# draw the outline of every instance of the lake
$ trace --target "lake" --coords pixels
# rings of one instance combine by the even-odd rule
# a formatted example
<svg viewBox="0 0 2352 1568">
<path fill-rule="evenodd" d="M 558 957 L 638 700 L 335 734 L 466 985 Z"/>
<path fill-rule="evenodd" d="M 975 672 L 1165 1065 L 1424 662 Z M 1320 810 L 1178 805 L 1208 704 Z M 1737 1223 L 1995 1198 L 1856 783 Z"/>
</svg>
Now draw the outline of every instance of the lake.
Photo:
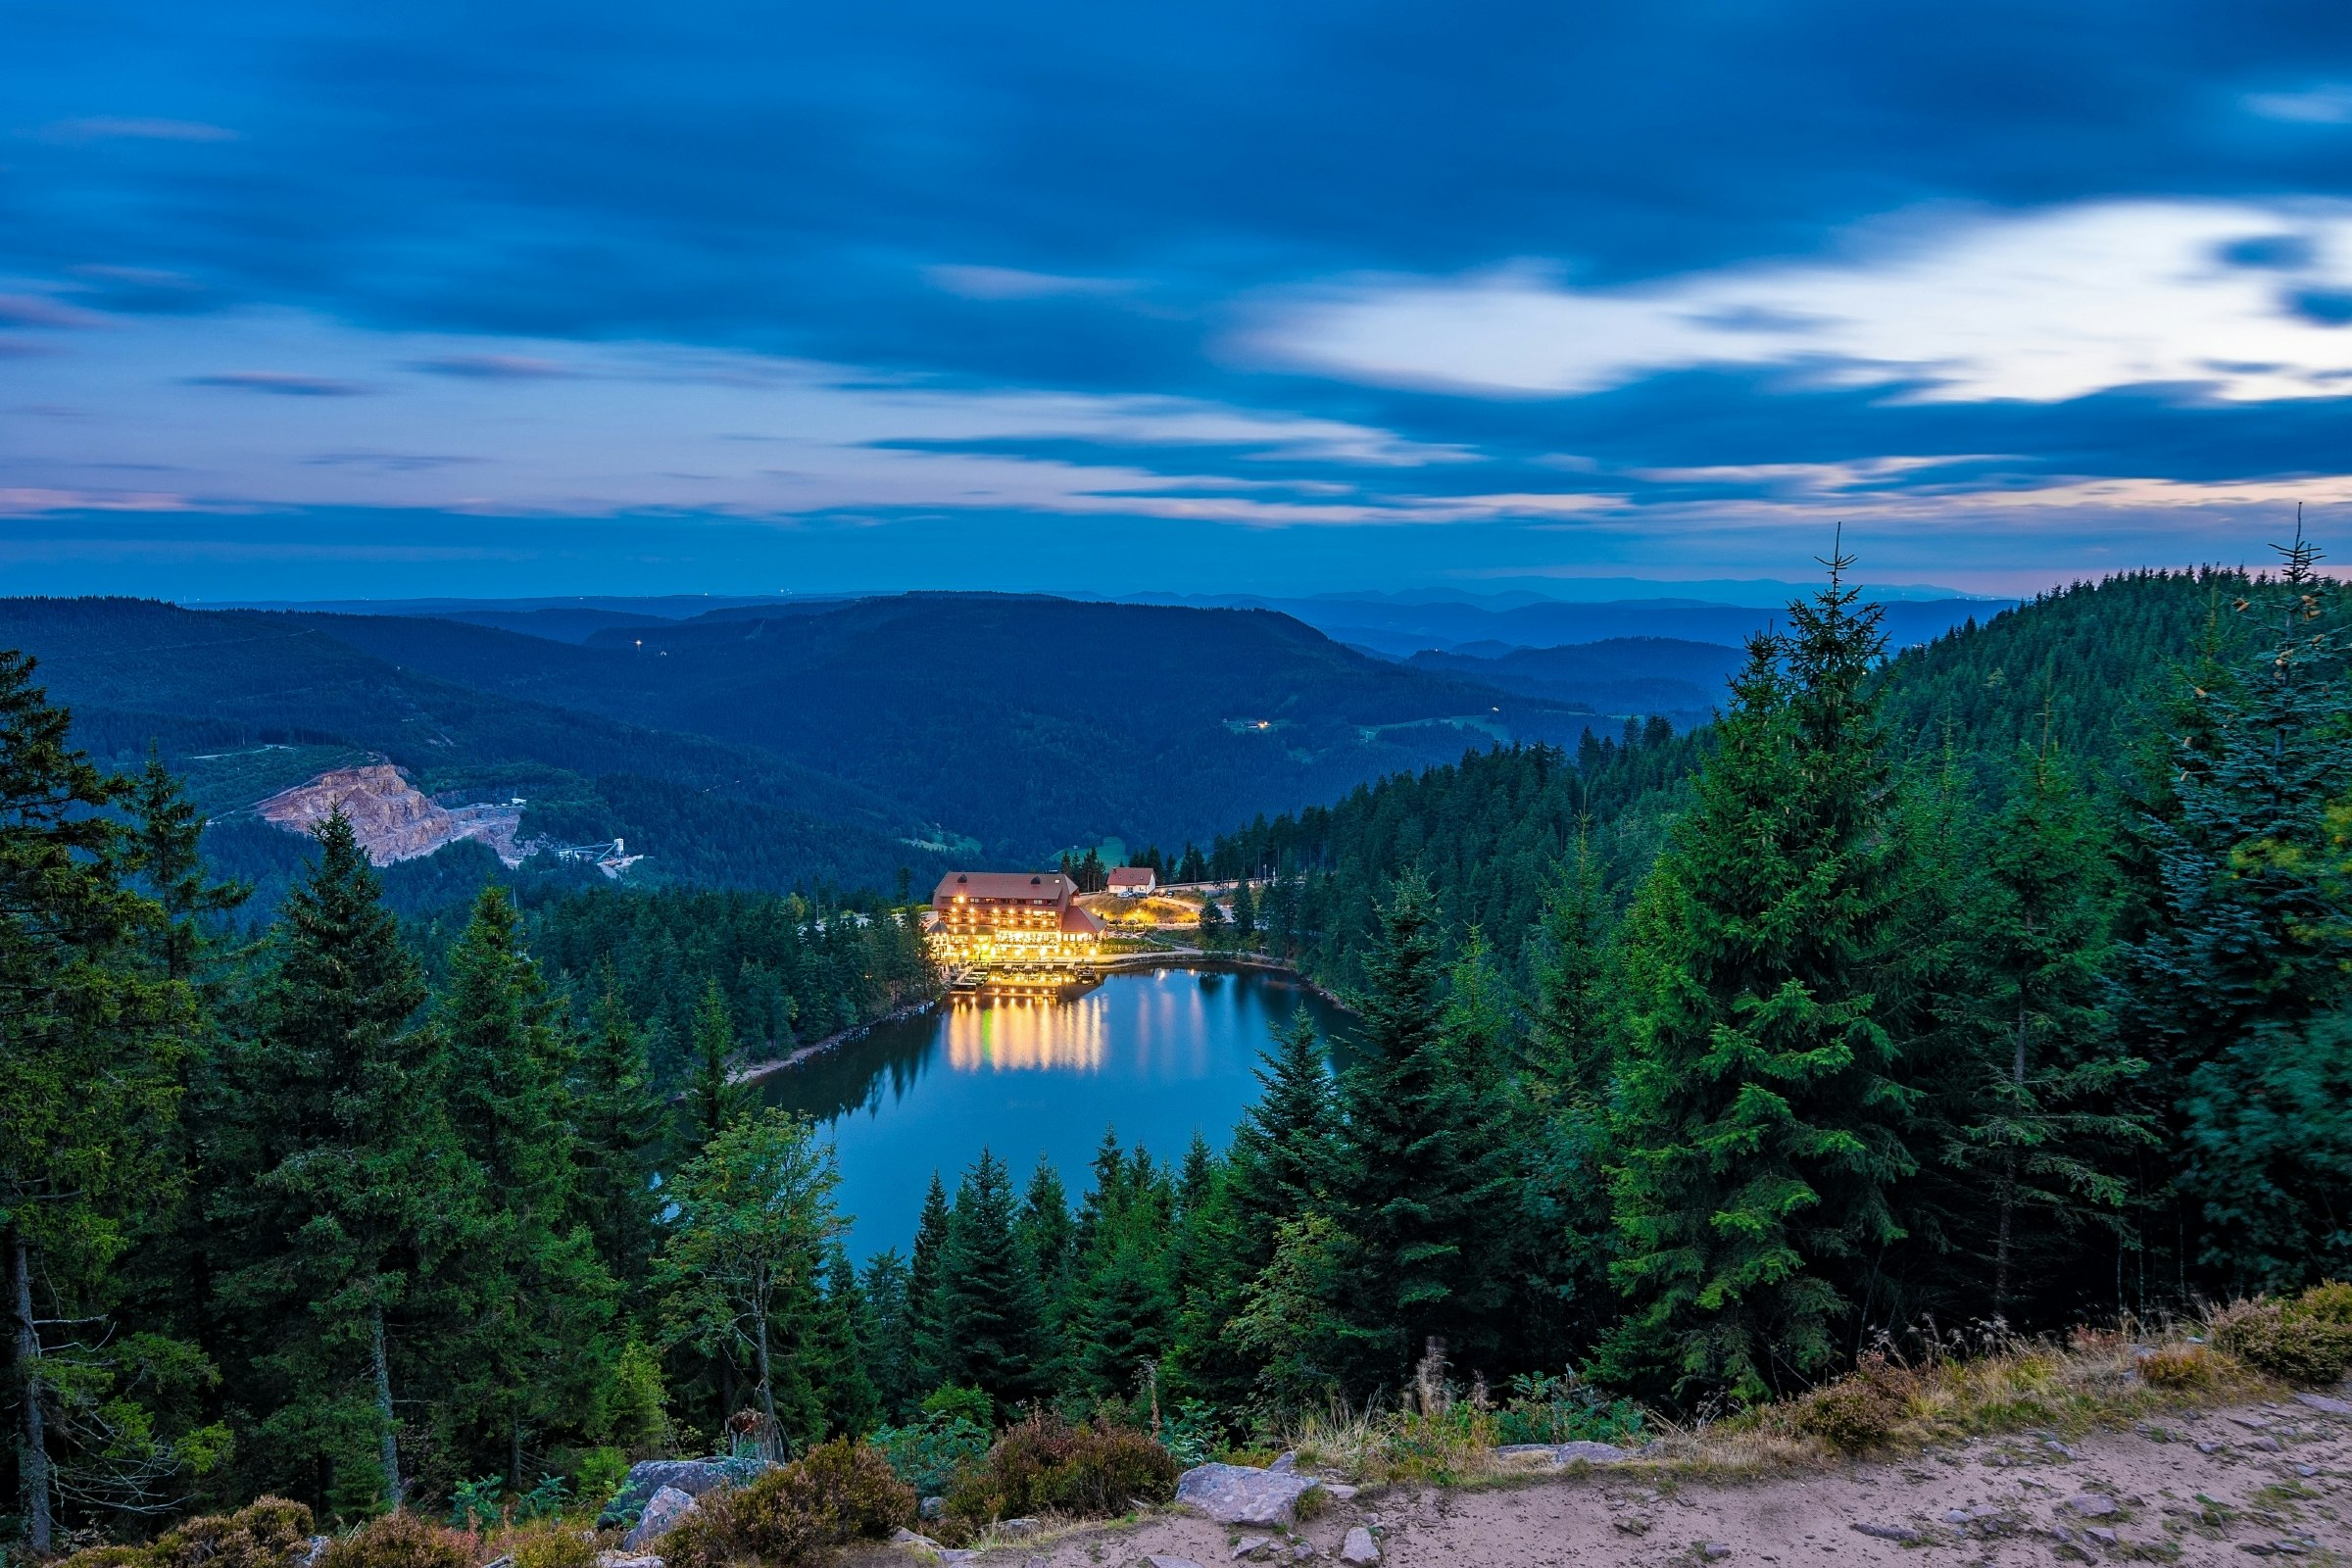
<svg viewBox="0 0 2352 1568">
<path fill-rule="evenodd" d="M 1254 1071 L 1273 1032 L 1303 1004 L 1328 1037 L 1346 1016 L 1289 976 L 1262 971 L 1171 969 L 1112 972 L 1099 986 L 1064 1000 L 953 997 L 925 1014 L 879 1023 L 861 1037 L 760 1084 L 765 1102 L 809 1113 L 836 1145 L 841 1175 L 840 1207 L 854 1218 L 849 1246 L 858 1260 L 886 1247 L 908 1250 L 931 1174 L 936 1168 L 953 1196 L 957 1176 L 988 1147 L 1009 1165 L 1017 1196 L 1042 1153 L 1055 1163 L 1074 1202 L 1091 1182 L 1091 1161 L 1107 1126 L 1129 1147 L 1140 1141 L 1159 1160 L 1179 1161 L 1197 1130 L 1219 1150 L 1260 1087 Z"/>
</svg>

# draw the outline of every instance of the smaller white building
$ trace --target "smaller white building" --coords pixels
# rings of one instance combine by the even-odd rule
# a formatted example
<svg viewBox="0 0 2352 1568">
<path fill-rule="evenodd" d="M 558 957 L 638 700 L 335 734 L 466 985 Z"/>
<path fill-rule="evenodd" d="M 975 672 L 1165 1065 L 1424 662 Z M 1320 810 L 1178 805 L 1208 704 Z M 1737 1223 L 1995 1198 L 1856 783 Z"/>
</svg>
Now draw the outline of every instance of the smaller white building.
<svg viewBox="0 0 2352 1568">
<path fill-rule="evenodd" d="M 1124 866 L 1110 869 L 1107 874 L 1106 890 L 1114 896 L 1129 898 L 1147 895 L 1155 889 L 1155 872 L 1150 867 Z"/>
</svg>

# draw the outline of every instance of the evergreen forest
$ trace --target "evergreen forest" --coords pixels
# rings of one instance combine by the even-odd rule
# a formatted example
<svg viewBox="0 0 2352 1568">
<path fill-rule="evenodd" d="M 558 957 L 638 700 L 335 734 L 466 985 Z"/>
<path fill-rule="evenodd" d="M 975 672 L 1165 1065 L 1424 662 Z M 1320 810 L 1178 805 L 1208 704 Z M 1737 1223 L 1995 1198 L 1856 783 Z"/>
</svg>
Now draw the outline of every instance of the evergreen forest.
<svg viewBox="0 0 2352 1568">
<path fill-rule="evenodd" d="M 1140 1428 L 1188 1464 L 1314 1410 L 1377 1407 L 1436 1375 L 1501 1392 L 1532 1439 L 1625 1436 L 1646 1418 L 1797 1396 L 1926 1322 L 2038 1333 L 2299 1289 L 2352 1270 L 2352 717 L 2342 594 L 2299 538 L 2273 573 L 2142 573 L 2076 586 L 1897 656 L 1844 569 L 1749 644 L 1710 725 L 1636 721 L 1573 747 L 1504 745 L 1235 831 L 1156 865 L 1238 882 L 1218 942 L 1281 958 L 1346 999 L 1355 1020 L 1344 1074 L 1303 1015 L 1265 1047 L 1260 1097 L 1229 1138 L 1167 1161 L 1107 1135 L 1081 1191 L 991 1156 L 935 1177 L 908 1253 L 848 1254 L 830 1150 L 807 1121 L 757 1104 L 737 1069 L 927 998 L 936 986 L 906 898 L 487 886 L 465 906 L 403 918 L 343 820 L 332 817 L 266 923 L 204 858 L 202 814 L 161 761 L 114 772 L 90 760 L 26 656 L 0 655 L 0 1193 L 8 1534 L 35 1557 L 274 1494 L 346 1523 L 404 1506 L 456 1516 L 485 1497 L 603 1499 L 638 1458 L 867 1438 L 923 1491 L 1026 1410 Z"/>
</svg>

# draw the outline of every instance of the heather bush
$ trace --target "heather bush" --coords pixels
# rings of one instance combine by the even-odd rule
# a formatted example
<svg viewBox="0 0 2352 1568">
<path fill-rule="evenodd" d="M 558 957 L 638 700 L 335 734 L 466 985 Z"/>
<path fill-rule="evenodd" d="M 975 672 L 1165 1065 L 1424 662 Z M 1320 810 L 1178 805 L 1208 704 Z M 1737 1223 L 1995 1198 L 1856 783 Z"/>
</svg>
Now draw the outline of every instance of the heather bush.
<svg viewBox="0 0 2352 1568">
<path fill-rule="evenodd" d="M 557 1519 L 534 1522 L 510 1532 L 501 1540 L 498 1555 L 512 1556 L 514 1568 L 596 1568 L 597 1550 L 593 1538 L 576 1526 L 566 1526 Z"/>
<path fill-rule="evenodd" d="M 1885 1443 L 1907 1412 L 1919 1387 L 1915 1373 L 1890 1363 L 1882 1351 L 1864 1355 L 1853 1374 L 1809 1392 L 1797 1401 L 1793 1414 L 1794 1425 L 1842 1452 L 1859 1453 Z"/>
<path fill-rule="evenodd" d="M 313 1514 L 306 1504 L 267 1495 L 229 1514 L 194 1517 L 145 1544 L 98 1546 L 73 1554 L 61 1568 L 283 1568 L 313 1534 Z"/>
<path fill-rule="evenodd" d="M 2329 1282 L 2311 1289 L 2284 1303 L 2262 1298 L 2234 1302 L 2213 1315 L 2207 1336 L 2214 1346 L 2261 1371 L 2293 1383 L 2324 1386 L 2341 1381 L 2352 1368 L 2352 1286 Z"/>
<path fill-rule="evenodd" d="M 1155 1503 L 1171 1498 L 1179 1471 L 1174 1457 L 1143 1432 L 1102 1422 L 1075 1426 L 1053 1414 L 1035 1411 L 1001 1436 L 983 1461 L 961 1474 L 945 1506 L 949 1520 L 967 1534 L 1001 1519 L 1049 1512 L 1084 1517 L 1101 1517 L 1124 1513 L 1137 1502 Z"/>
<path fill-rule="evenodd" d="M 476 1543 L 473 1537 L 404 1510 L 380 1516 L 329 1542 L 318 1568 L 473 1568 Z"/>
<path fill-rule="evenodd" d="M 767 1568 L 783 1568 L 813 1561 L 829 1548 L 863 1539 L 879 1539 L 914 1520 L 917 1499 L 913 1489 L 899 1479 L 884 1456 L 872 1446 L 844 1439 L 821 1445 L 797 1461 L 767 1471 L 746 1486 L 706 1494 L 698 1507 L 659 1540 L 658 1549 L 668 1568 L 721 1568 L 754 1560 Z"/>
<path fill-rule="evenodd" d="M 2141 1379 L 2151 1387 L 2180 1391 L 2196 1390 L 2210 1386 L 2215 1379 L 2216 1370 L 2213 1357 L 2199 1347 L 2162 1348 L 2138 1359 L 2136 1365 Z"/>
</svg>

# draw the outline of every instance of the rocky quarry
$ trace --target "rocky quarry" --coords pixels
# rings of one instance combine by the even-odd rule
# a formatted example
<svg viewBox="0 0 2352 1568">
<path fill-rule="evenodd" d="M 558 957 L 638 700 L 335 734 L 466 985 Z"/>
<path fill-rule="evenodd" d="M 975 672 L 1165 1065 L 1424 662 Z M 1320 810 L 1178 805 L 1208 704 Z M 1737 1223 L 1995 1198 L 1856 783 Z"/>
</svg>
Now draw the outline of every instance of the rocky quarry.
<svg viewBox="0 0 2352 1568">
<path fill-rule="evenodd" d="M 264 820 L 288 831 L 307 834 L 339 809 L 351 823 L 360 845 L 377 866 L 428 856 L 456 841 L 474 838 L 488 845 L 509 867 L 520 864 L 525 853 L 516 841 L 522 811 L 514 805 L 441 806 L 416 789 L 396 766 L 381 762 L 330 771 L 260 802 L 253 809 Z"/>
</svg>

